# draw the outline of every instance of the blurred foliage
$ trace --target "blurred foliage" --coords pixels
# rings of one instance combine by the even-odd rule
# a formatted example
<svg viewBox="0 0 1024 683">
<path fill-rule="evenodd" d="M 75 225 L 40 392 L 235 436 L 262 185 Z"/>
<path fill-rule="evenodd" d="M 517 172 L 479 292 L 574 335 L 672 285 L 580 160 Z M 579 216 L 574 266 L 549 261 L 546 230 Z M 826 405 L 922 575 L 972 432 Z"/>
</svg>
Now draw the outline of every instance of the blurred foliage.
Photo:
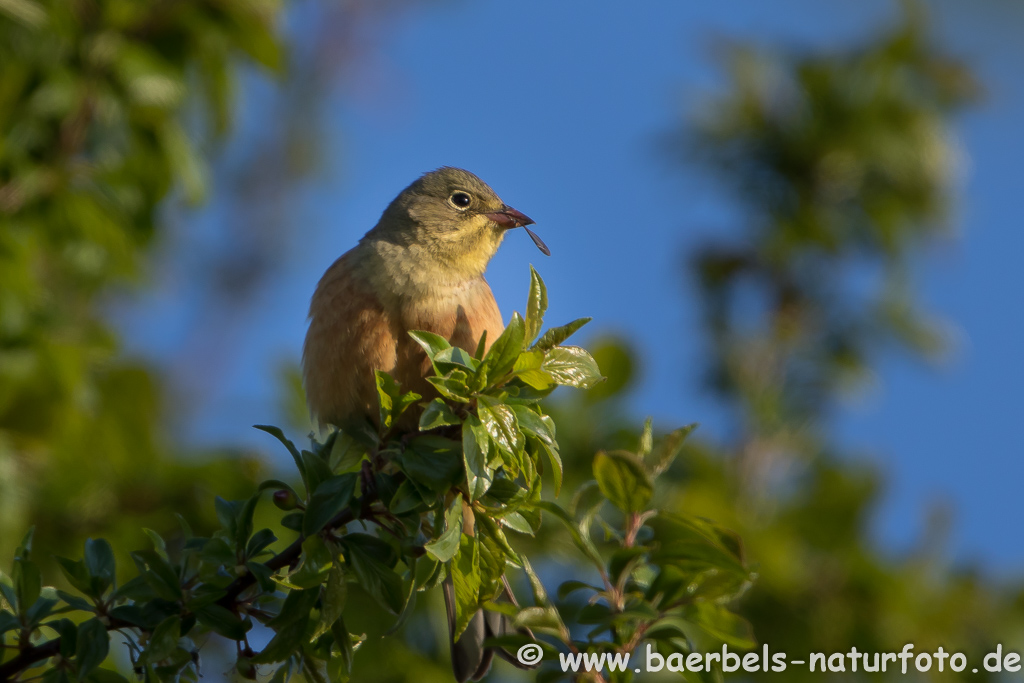
<svg viewBox="0 0 1024 683">
<path fill-rule="evenodd" d="M 708 103 L 686 137 L 687 158 L 695 157 L 725 181 L 746 216 L 745 226 L 696 250 L 689 262 L 704 308 L 708 378 L 735 420 L 729 444 L 700 443 L 675 473 L 680 508 L 713 518 L 742 534 L 760 577 L 741 605 L 760 640 L 786 653 L 895 651 L 912 642 L 918 652 L 963 651 L 974 666 L 1000 641 L 1008 649 L 1021 649 L 1024 623 L 1015 591 L 995 586 L 973 571 L 950 567 L 944 553 L 941 518 L 917 550 L 902 558 L 887 557 L 872 541 L 868 528 L 882 488 L 879 473 L 847 456 L 829 433 L 830 419 L 843 392 L 869 375 L 872 360 L 892 346 L 927 356 L 941 350 L 941 336 L 920 311 L 910 288 L 912 260 L 945 227 L 958 160 L 949 121 L 979 92 L 967 68 L 932 45 L 917 7 L 908 4 L 904 22 L 857 49 L 843 52 L 774 54 L 739 45 L 726 51 L 730 89 Z M 970 674 L 970 667 L 962 674 L 920 674 L 920 679 L 984 679 L 989 673 Z M 786 673 L 787 681 L 817 678 L 797 666 Z M 846 672 L 845 681 L 871 676 Z"/>
<path fill-rule="evenodd" d="M 169 458 L 163 429 L 164 399 L 159 380 L 145 367 L 118 357 L 116 339 L 103 318 L 103 301 L 114 289 L 132 284 L 143 271 L 147 250 L 159 234 L 161 203 L 174 192 L 192 203 L 203 198 L 209 178 L 201 148 L 228 130 L 237 66 L 242 59 L 275 70 L 283 61 L 276 28 L 277 3 L 248 1 L 135 2 L 128 0 L 17 0 L 0 3 L 0 372 L 0 555 L 10 557 L 16 540 L 30 522 L 37 527 L 36 542 L 55 551 L 71 553 L 85 535 L 101 533 L 141 541 L 140 522 L 167 528 L 166 509 L 178 509 L 209 526 L 213 512 L 197 501 L 207 498 L 204 482 L 221 481 L 224 495 L 246 489 L 257 468 L 252 459 L 213 457 L 187 462 Z M 195 120 L 187 135 L 185 114 Z"/>
</svg>

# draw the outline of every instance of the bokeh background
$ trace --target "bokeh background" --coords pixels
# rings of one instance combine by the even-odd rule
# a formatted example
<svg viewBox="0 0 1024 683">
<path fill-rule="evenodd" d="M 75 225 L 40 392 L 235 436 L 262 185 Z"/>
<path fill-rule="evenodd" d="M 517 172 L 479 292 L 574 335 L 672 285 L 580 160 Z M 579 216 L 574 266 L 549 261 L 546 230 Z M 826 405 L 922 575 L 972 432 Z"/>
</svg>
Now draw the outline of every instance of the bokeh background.
<svg viewBox="0 0 1024 683">
<path fill-rule="evenodd" d="M 1024 235 L 1016 229 L 1024 121 L 1024 6 L 1010 0 L 828 3 L 793 0 L 686 3 L 261 0 L 0 0 L 0 566 L 6 566 L 25 529 L 35 525 L 37 554 L 77 555 L 85 537 L 106 536 L 122 549 L 145 545 L 142 526 L 171 532 L 177 510 L 201 528 L 213 522 L 213 496 L 248 497 L 254 481 L 286 466 L 253 423 L 283 423 L 295 438 L 309 431 L 297 371 L 309 297 L 322 271 L 373 225 L 386 203 L 418 174 L 445 164 L 471 169 L 532 219 L 553 253 L 544 258 L 523 233 L 511 233 L 487 273 L 505 316 L 524 307 L 530 262 L 548 282 L 552 323 L 593 315 L 584 340 L 611 379 L 588 397 L 555 394 L 561 444 L 577 482 L 586 479 L 593 451 L 633 440 L 646 415 L 661 429 L 701 422 L 692 446 L 667 477 L 664 504 L 712 518 L 741 532 L 762 578 L 738 606 L 762 641 L 789 652 L 899 649 L 905 643 L 978 653 L 1024 641 L 1020 485 L 1024 479 L 1022 313 Z M 436 602 L 395 637 L 366 641 L 354 680 L 447 680 Z M 536 541 L 543 575 L 559 576 L 574 565 L 555 532 Z M 496 665 L 492 679 L 513 678 L 517 672 Z"/>
</svg>

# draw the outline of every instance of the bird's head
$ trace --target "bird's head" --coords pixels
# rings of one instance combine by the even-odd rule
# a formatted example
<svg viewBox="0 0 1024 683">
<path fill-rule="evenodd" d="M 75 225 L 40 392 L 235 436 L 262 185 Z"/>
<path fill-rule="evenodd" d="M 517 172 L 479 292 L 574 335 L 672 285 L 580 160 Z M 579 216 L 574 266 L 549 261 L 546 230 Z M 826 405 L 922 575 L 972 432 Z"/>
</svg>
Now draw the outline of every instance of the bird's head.
<svg viewBox="0 0 1024 683">
<path fill-rule="evenodd" d="M 447 267 L 469 274 L 482 274 L 508 229 L 526 226 L 535 222 L 524 214 L 506 205 L 490 187 L 474 174 L 458 168 L 444 167 L 423 175 L 399 194 L 388 207 L 371 234 L 383 239 L 406 245 L 416 245 Z M 531 236 L 543 252 L 549 252 L 532 232 Z"/>
</svg>

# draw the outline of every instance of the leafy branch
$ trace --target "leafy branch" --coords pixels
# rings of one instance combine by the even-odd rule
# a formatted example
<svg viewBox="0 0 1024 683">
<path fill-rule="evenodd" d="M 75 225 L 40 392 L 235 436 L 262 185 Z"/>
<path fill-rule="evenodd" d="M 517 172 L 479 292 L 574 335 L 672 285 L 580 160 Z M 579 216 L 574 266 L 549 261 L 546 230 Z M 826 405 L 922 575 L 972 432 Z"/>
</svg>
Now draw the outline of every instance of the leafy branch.
<svg viewBox="0 0 1024 683">
<path fill-rule="evenodd" d="M 215 500 L 220 528 L 209 537 L 196 537 L 184 522 L 175 544 L 147 529 L 153 548 L 134 552 L 135 576 L 119 586 L 112 547 L 104 540 L 88 540 L 81 560 L 58 559 L 60 568 L 75 594 L 44 586 L 33 558 L 31 531 L 20 546 L 11 575 L 0 575 L 0 645 L 13 656 L 0 661 L 2 683 L 41 675 L 45 681 L 111 683 L 127 679 L 100 666 L 108 656 L 111 630 L 124 634 L 136 674 L 150 681 L 198 680 L 198 637 L 213 633 L 236 642 L 236 668 L 241 677 L 255 678 L 259 666 L 273 667 L 272 683 L 287 683 L 296 673 L 311 681 L 347 681 L 361 636 L 350 633 L 344 619 L 349 584 L 358 584 L 394 621 L 389 634 L 401 628 L 415 607 L 418 594 L 446 583 L 452 590 L 456 639 L 481 608 L 504 616 L 512 626 L 481 645 L 509 649 L 537 641 L 549 653 L 631 652 L 645 641 L 676 650 L 693 651 L 697 631 L 741 647 L 752 643 L 744 623 L 724 607 L 750 583 L 736 537 L 707 523 L 654 508 L 656 477 L 669 467 L 693 426 L 666 435 L 656 450 L 649 422 L 636 452 L 601 452 L 594 458 L 594 479 L 576 492 L 569 510 L 542 496 L 542 479 L 551 480 L 557 497 L 564 481 L 555 425 L 540 403 L 559 385 L 587 389 L 603 379 L 593 358 L 583 348 L 562 345 L 587 319 L 540 333 L 548 301 L 544 282 L 533 270 L 525 318 L 517 313 L 485 353 L 483 340 L 473 355 L 428 332 L 411 332 L 431 361 L 437 397 L 428 400 L 402 389 L 387 373 L 376 374 L 380 413 L 361 429 L 333 433 L 302 451 L 276 427 L 258 426 L 279 440 L 294 460 L 301 485 L 268 479 L 248 500 Z M 536 535 L 545 512 L 563 523 L 573 542 L 600 577 L 600 587 L 573 580 L 559 587 L 560 600 L 582 589 L 592 594 L 573 624 L 549 597 L 528 559 L 516 549 L 515 534 Z M 270 529 L 254 529 L 254 513 L 266 490 L 283 514 L 279 524 L 297 536 L 283 551 L 272 553 L 277 537 Z M 507 569 L 521 569 L 532 586 L 533 604 L 521 606 L 498 600 L 508 590 Z M 275 633 L 261 652 L 252 651 L 247 636 L 257 622 Z M 414 409 L 419 413 L 416 429 L 403 428 Z M 581 624 L 591 629 L 582 639 L 571 636 Z M 67 614 L 85 615 L 78 624 Z"/>
</svg>

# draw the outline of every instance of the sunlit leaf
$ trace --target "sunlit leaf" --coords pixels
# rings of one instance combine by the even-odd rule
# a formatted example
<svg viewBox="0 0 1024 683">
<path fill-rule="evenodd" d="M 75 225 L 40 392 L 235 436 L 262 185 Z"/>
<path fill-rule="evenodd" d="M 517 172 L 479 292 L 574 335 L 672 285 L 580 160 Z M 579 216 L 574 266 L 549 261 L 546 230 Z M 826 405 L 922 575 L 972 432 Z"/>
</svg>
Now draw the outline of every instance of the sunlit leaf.
<svg viewBox="0 0 1024 683">
<path fill-rule="evenodd" d="M 450 564 L 450 571 L 454 590 L 456 619 L 453 638 L 457 639 L 465 630 L 470 620 L 480 606 L 480 591 L 481 585 L 479 545 L 477 539 L 462 534 L 459 550 Z"/>
<path fill-rule="evenodd" d="M 592 320 L 592 318 L 587 317 L 578 319 L 566 325 L 547 330 L 531 348 L 546 351 L 554 348 L 566 340 L 570 336 Z"/>
<path fill-rule="evenodd" d="M 548 306 L 547 290 L 543 281 L 531 264 L 531 281 L 526 311 L 524 343 L 528 344 L 532 343 L 539 333 L 543 323 L 543 318 Z"/>
<path fill-rule="evenodd" d="M 596 363 L 587 351 L 579 347 L 569 347 L 559 346 L 549 351 L 546 356 L 542 368 L 546 372 L 559 384 L 584 389 L 589 388 L 604 380 Z"/>
<path fill-rule="evenodd" d="M 445 530 L 439 537 L 425 544 L 424 548 L 429 555 L 442 562 L 447 562 L 458 552 L 463 525 L 462 520 L 462 508 L 463 504 L 461 496 L 455 496 L 445 515 Z"/>
</svg>

